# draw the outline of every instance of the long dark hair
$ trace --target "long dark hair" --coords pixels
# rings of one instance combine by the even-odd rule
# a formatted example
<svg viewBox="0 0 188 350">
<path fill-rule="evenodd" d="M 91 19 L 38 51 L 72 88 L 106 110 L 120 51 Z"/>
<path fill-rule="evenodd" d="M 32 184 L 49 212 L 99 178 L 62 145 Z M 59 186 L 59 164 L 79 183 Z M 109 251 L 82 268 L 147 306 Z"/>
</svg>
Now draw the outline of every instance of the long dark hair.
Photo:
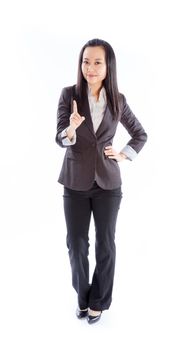
<svg viewBox="0 0 188 350">
<path fill-rule="evenodd" d="M 119 114 L 119 94 L 117 82 L 116 63 L 116 59 L 115 54 L 113 49 L 109 43 L 103 40 L 99 39 L 92 39 L 87 42 L 82 48 L 79 56 L 78 71 L 76 90 L 79 97 L 81 99 L 83 95 L 86 88 L 86 81 L 82 73 L 81 67 L 82 63 L 84 50 L 88 47 L 92 47 L 99 46 L 103 47 L 105 51 L 106 64 L 107 68 L 107 72 L 106 77 L 103 82 L 103 85 L 106 91 L 108 101 L 114 117 L 115 119 L 118 118 Z"/>
</svg>

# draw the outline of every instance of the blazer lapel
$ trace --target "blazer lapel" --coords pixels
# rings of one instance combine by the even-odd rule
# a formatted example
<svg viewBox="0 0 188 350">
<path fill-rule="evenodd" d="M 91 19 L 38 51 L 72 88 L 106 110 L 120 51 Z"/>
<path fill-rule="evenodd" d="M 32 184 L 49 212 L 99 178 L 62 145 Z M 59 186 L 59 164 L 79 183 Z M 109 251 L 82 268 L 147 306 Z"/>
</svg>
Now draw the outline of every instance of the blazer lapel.
<svg viewBox="0 0 188 350">
<path fill-rule="evenodd" d="M 96 137 L 98 138 L 102 135 L 105 130 L 106 132 L 106 127 L 110 128 L 109 127 L 109 124 L 112 119 L 111 112 L 107 104 L 102 121 L 98 128 L 96 133 Z"/>
<path fill-rule="evenodd" d="M 90 112 L 89 103 L 87 93 L 85 93 L 84 96 L 82 103 L 80 105 L 80 109 L 79 107 L 78 111 L 80 115 L 85 117 L 85 122 L 87 126 L 93 135 L 95 136 L 95 132 L 94 132 L 92 120 Z"/>
</svg>

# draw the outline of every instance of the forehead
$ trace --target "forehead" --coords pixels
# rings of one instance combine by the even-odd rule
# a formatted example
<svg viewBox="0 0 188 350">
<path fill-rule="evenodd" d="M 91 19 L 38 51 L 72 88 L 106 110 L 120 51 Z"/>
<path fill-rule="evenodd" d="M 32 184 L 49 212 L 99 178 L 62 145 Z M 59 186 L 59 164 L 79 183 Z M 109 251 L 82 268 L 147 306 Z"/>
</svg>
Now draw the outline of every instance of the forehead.
<svg viewBox="0 0 188 350">
<path fill-rule="evenodd" d="M 103 47 L 101 46 L 98 46 L 94 47 L 86 47 L 83 53 L 83 58 L 94 59 L 104 59 L 105 57 L 105 51 Z"/>
</svg>

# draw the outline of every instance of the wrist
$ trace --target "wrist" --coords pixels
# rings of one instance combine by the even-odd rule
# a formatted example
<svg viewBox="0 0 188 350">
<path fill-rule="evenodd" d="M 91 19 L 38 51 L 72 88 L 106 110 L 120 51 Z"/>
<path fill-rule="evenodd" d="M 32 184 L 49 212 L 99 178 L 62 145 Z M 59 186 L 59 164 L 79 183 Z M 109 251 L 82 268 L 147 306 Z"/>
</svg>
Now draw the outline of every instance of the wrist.
<svg viewBox="0 0 188 350">
<path fill-rule="evenodd" d="M 122 152 L 119 153 L 122 158 L 122 159 L 126 159 L 127 158 L 126 154 L 125 154 Z"/>
<path fill-rule="evenodd" d="M 66 128 L 65 133 L 67 138 L 68 138 L 71 142 L 75 134 L 75 129 L 70 125 Z"/>
<path fill-rule="evenodd" d="M 75 128 L 71 125 L 69 125 L 66 130 L 66 132 L 74 133 L 76 129 L 77 128 Z"/>
</svg>

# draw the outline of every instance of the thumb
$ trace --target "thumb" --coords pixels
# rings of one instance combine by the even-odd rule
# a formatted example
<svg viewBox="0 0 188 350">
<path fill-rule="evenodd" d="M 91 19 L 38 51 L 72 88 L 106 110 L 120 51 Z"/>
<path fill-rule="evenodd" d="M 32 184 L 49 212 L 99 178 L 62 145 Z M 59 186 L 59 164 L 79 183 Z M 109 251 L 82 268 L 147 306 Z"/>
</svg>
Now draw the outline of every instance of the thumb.
<svg viewBox="0 0 188 350">
<path fill-rule="evenodd" d="M 81 117 L 82 119 L 83 122 L 85 119 L 85 117 L 84 116 Z"/>
</svg>

